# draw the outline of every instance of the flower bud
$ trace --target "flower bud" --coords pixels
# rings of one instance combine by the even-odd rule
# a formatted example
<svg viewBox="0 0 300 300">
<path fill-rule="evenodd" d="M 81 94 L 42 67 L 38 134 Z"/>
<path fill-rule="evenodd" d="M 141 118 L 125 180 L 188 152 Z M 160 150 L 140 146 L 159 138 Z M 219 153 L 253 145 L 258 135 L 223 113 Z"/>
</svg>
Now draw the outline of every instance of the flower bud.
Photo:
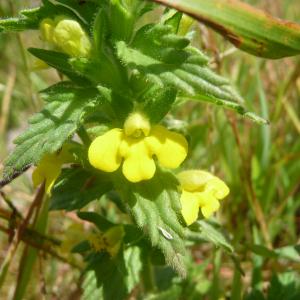
<svg viewBox="0 0 300 300">
<path fill-rule="evenodd" d="M 73 57 L 89 57 L 91 49 L 91 44 L 89 38 L 87 34 L 82 28 L 79 22 L 67 18 L 63 16 L 59 16 L 52 20 L 48 18 L 43 20 L 40 24 L 40 28 L 42 39 L 53 45 L 59 49 Z"/>
<path fill-rule="evenodd" d="M 55 27 L 53 34 L 53 40 L 56 46 L 62 49 L 66 53 L 74 57 L 88 57 L 90 53 L 91 48 L 91 44 L 88 36 L 77 21 L 68 19 L 60 20 Z"/>
</svg>

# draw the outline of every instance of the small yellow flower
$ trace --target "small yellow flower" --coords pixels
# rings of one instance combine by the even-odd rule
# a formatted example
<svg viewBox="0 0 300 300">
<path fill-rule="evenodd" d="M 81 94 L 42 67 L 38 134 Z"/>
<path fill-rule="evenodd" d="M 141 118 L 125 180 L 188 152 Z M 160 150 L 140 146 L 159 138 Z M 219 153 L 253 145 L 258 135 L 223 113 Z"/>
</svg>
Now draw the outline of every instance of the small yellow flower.
<svg viewBox="0 0 300 300">
<path fill-rule="evenodd" d="M 92 233 L 88 236 L 88 240 L 92 248 L 97 252 L 105 251 L 110 254 L 111 257 L 115 257 L 119 251 L 125 234 L 123 226 L 113 226 L 103 233 Z"/>
<path fill-rule="evenodd" d="M 113 172 L 117 170 L 123 161 L 122 170 L 123 174 L 129 181 L 134 182 L 151 179 L 154 175 L 156 167 L 153 157 L 155 155 L 162 166 L 169 168 L 177 168 L 184 160 L 187 154 L 188 146 L 187 142 L 183 135 L 170 131 L 159 125 L 151 126 L 147 118 L 141 114 L 136 112 L 130 115 L 124 124 L 124 129 L 115 128 L 96 138 L 92 143 L 88 152 L 88 157 L 92 166 L 106 172 Z"/>
<path fill-rule="evenodd" d="M 182 192 L 180 200 L 182 207 L 182 214 L 186 222 L 188 226 L 189 225 L 196 221 L 198 217 L 199 209 L 200 207 L 202 213 L 205 218 L 209 218 L 214 212 L 218 210 L 220 206 L 219 201 L 224 198 L 229 194 L 229 189 L 225 183 L 222 180 L 208 172 L 199 170 L 190 170 L 188 171 L 183 171 L 177 175 L 180 183 Z"/>
<path fill-rule="evenodd" d="M 83 223 L 73 223 L 67 227 L 63 232 L 63 236 L 62 243 L 59 247 L 59 251 L 64 254 L 70 254 L 72 248 L 80 242 L 82 241 L 82 237 L 86 234 Z"/>
<path fill-rule="evenodd" d="M 72 162 L 73 159 L 71 153 L 69 152 L 71 145 L 67 144 L 63 146 L 61 151 L 57 153 L 51 154 L 46 154 L 41 160 L 36 168 L 32 174 L 32 178 L 34 187 L 36 187 L 45 181 L 45 189 L 46 193 L 50 194 L 53 186 L 56 180 L 59 176 L 61 172 L 61 166 L 65 163 Z"/>
<path fill-rule="evenodd" d="M 44 19 L 40 24 L 40 30 L 42 39 L 53 45 L 59 49 L 73 57 L 87 57 L 90 55 L 91 47 L 91 43 L 87 34 L 82 28 L 80 24 L 77 21 L 61 16 L 52 20 L 48 18 Z"/>
</svg>

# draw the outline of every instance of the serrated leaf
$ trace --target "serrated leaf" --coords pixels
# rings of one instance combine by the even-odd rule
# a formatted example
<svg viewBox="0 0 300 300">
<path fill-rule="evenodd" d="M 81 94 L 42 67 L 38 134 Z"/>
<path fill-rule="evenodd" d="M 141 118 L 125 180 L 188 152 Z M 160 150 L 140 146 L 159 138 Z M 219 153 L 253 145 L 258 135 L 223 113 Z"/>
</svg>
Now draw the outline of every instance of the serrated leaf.
<svg viewBox="0 0 300 300">
<path fill-rule="evenodd" d="M 140 282 L 140 274 L 142 267 L 141 255 L 141 251 L 139 247 L 135 246 L 127 248 L 124 252 L 124 254 L 125 264 L 128 275 L 126 279 L 127 290 L 130 291 Z"/>
<path fill-rule="evenodd" d="M 82 286 L 83 293 L 82 298 L 88 300 L 92 299 L 117 300 L 124 300 L 126 297 L 137 284 L 140 280 L 139 274 L 141 269 L 140 249 L 137 247 L 132 247 L 127 249 L 124 253 L 121 253 L 118 257 L 114 258 L 109 257 L 107 254 L 97 253 L 91 256 L 89 262 Z"/>
<path fill-rule="evenodd" d="M 23 31 L 29 29 L 37 29 L 39 22 L 37 21 L 38 20 L 21 17 L 22 18 L 9 18 L 0 20 L 0 27 L 1 31 L 7 32 L 10 31 Z"/>
<path fill-rule="evenodd" d="M 51 195 L 51 199 L 50 210 L 65 210 L 69 211 L 73 210 L 80 209 L 92 201 L 100 198 L 102 195 L 111 190 L 112 186 L 105 175 L 94 174 L 80 168 L 74 168 L 70 169 L 63 169 L 63 170 L 60 176 L 57 180 L 52 190 Z"/>
<path fill-rule="evenodd" d="M 163 88 L 163 89 L 159 86 L 154 85 L 154 86 L 147 91 L 147 95 L 144 95 L 145 102 L 143 106 L 143 110 L 149 118 L 150 122 L 155 123 L 156 123 L 160 122 L 163 118 L 170 110 L 176 98 L 176 90 L 173 88 Z"/>
<path fill-rule="evenodd" d="M 159 83 L 165 87 L 170 87 L 175 88 L 179 92 L 178 96 L 187 99 L 207 102 L 219 105 L 234 110 L 244 116 L 259 123 L 266 123 L 266 121 L 252 113 L 248 112 L 241 104 L 243 100 L 238 94 L 230 85 L 228 80 L 214 73 L 208 66 L 208 58 L 200 51 L 194 47 L 188 46 L 189 40 L 183 37 L 178 36 L 172 33 L 173 29 L 172 26 L 157 24 L 159 25 L 148 24 L 140 29 L 137 33 L 132 43 L 128 46 L 123 40 L 116 43 L 117 54 L 121 61 L 131 69 L 139 72 L 145 76 L 148 81 Z"/>
<path fill-rule="evenodd" d="M 117 185 L 123 196 L 125 203 L 128 203 L 129 209 L 139 227 L 148 235 L 153 246 L 158 247 L 164 254 L 167 263 L 183 276 L 185 276 L 185 266 L 182 257 L 185 253 L 184 240 L 184 229 L 178 218 L 181 208 L 178 191 L 177 190 L 178 182 L 172 173 L 160 171 L 157 171 L 155 176 L 150 180 L 136 184 L 131 184 L 118 182 Z"/>
<path fill-rule="evenodd" d="M 15 172 L 19 172 L 29 165 L 38 163 L 45 153 L 53 153 L 59 149 L 63 144 L 67 140 L 72 136 L 79 127 L 81 123 L 81 118 L 86 110 L 92 105 L 101 101 L 101 96 L 96 88 L 86 88 L 84 89 L 63 84 L 57 84 L 42 92 L 48 103 L 43 110 L 30 118 L 29 123 L 30 125 L 27 130 L 18 137 L 14 142 L 17 146 L 5 161 L 4 178 L 11 178 Z"/>
</svg>

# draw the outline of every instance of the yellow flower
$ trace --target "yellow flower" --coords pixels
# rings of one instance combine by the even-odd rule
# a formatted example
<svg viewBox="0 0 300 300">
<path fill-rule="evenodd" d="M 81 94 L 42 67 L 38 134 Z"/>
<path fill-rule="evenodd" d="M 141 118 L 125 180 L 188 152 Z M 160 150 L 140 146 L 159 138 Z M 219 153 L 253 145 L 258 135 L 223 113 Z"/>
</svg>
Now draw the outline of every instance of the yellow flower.
<svg viewBox="0 0 300 300">
<path fill-rule="evenodd" d="M 56 180 L 59 176 L 61 172 L 61 166 L 65 163 L 72 162 L 72 156 L 69 151 L 71 146 L 69 143 L 63 146 L 61 151 L 57 153 L 51 154 L 46 154 L 41 160 L 36 168 L 32 174 L 32 178 L 34 187 L 36 187 L 45 181 L 45 190 L 49 195 L 51 192 L 51 190 Z"/>
<path fill-rule="evenodd" d="M 62 241 L 62 243 L 59 247 L 59 251 L 64 254 L 70 254 L 72 248 L 80 242 L 82 241 L 82 237 L 86 234 L 83 223 L 73 223 L 67 227 L 63 232 L 64 233 Z"/>
<path fill-rule="evenodd" d="M 182 192 L 180 200 L 182 207 L 182 214 L 184 218 L 187 225 L 189 225 L 196 221 L 198 217 L 199 209 L 200 207 L 202 213 L 205 218 L 209 218 L 214 212 L 218 210 L 220 206 L 219 201 L 225 197 L 229 194 L 229 189 L 225 183 L 222 180 L 208 172 L 199 170 L 190 170 L 188 171 L 183 171 L 177 175 L 180 183 Z"/>
<path fill-rule="evenodd" d="M 40 24 L 40 30 L 42 38 L 46 41 L 60 49 L 64 52 L 68 54 L 73 57 L 88 57 L 90 53 L 91 49 L 91 43 L 87 34 L 82 28 L 80 24 L 76 21 L 62 16 L 58 16 L 53 20 L 48 18 L 44 19 Z"/>
<path fill-rule="evenodd" d="M 123 226 L 113 226 L 103 233 L 92 233 L 88 236 L 88 240 L 91 246 L 96 252 L 105 251 L 110 254 L 111 257 L 115 257 L 119 251 L 120 248 L 122 243 L 123 238 L 125 234 Z"/>
<path fill-rule="evenodd" d="M 122 172 L 127 179 L 132 182 L 138 182 L 143 180 L 147 180 L 153 177 L 156 169 L 156 166 L 153 157 L 155 155 L 162 166 L 169 168 L 177 168 L 184 160 L 187 154 L 188 145 L 186 140 L 183 135 L 170 131 L 159 125 L 151 126 L 147 118 L 141 114 L 136 112 L 130 115 L 124 124 L 124 129 L 115 128 L 96 138 L 92 143 L 88 152 L 88 157 L 92 166 L 106 172 L 113 172 L 117 170 L 123 161 Z"/>
</svg>

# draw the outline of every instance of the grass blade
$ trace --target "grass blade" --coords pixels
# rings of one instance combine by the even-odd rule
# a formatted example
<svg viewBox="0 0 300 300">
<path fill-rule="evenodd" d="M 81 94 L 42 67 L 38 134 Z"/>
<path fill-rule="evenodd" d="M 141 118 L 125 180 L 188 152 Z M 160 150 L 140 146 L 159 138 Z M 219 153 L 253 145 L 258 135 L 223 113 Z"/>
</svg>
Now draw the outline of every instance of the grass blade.
<svg viewBox="0 0 300 300">
<path fill-rule="evenodd" d="M 255 8 L 247 4 L 237 0 L 175 0 L 153 0 L 156 2 L 166 5 L 183 12 L 204 23 L 212 28 L 221 34 L 238 48 L 256 56 L 274 59 L 300 54 L 300 25 L 296 23 L 291 22 L 272 17 L 263 11 Z"/>
</svg>

